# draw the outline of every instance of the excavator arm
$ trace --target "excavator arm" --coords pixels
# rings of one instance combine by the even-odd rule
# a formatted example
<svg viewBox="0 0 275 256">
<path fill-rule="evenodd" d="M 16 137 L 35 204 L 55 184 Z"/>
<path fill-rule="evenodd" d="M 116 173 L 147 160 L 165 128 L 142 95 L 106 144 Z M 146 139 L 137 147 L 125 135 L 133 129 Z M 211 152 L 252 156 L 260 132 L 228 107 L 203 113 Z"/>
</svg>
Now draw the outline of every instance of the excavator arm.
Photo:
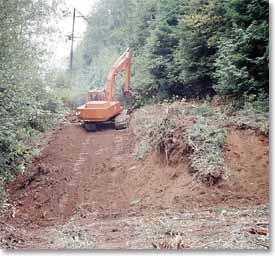
<svg viewBox="0 0 275 256">
<path fill-rule="evenodd" d="M 125 70 L 125 81 L 123 89 L 124 94 L 125 94 L 129 93 L 130 85 L 131 65 L 132 51 L 129 47 L 117 60 L 112 67 L 107 77 L 107 80 L 105 86 L 106 97 L 107 101 L 112 101 L 112 96 L 115 83 L 116 77 L 120 72 L 120 71 Z"/>
</svg>

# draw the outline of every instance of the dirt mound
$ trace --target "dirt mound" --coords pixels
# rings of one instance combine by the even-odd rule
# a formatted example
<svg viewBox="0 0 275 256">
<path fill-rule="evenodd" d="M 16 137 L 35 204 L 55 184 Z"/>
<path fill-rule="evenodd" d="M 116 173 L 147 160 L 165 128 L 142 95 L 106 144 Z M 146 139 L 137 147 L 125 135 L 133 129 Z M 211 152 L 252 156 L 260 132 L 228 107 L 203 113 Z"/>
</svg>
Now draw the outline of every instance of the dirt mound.
<svg viewBox="0 0 275 256">
<path fill-rule="evenodd" d="M 264 137 L 258 137 L 253 131 L 247 130 L 239 131 L 229 130 L 226 145 L 226 162 L 231 172 L 227 180 L 214 187 L 210 187 L 193 180 L 189 171 L 188 160 L 183 157 L 181 163 L 172 166 L 166 165 L 165 156 L 153 155 L 143 161 L 134 159 L 134 153 L 135 139 L 130 131 L 103 130 L 96 133 L 88 133 L 75 124 L 64 128 L 55 133 L 52 139 L 26 173 L 8 186 L 10 201 L 13 205 L 12 211 L 7 214 L 5 221 L 14 225 L 34 227 L 48 226 L 65 223 L 72 216 L 80 210 L 127 213 L 144 212 L 163 209 L 190 209 L 210 207 L 240 207 L 268 203 L 268 139 Z"/>
</svg>

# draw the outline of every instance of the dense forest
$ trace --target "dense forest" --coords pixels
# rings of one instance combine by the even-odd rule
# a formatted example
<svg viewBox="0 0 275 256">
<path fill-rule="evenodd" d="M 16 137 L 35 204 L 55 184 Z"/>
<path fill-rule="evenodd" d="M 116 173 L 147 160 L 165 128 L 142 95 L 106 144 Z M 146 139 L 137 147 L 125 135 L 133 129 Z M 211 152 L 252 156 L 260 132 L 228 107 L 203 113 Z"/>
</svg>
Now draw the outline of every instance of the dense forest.
<svg viewBox="0 0 275 256">
<path fill-rule="evenodd" d="M 72 74 L 69 70 L 62 72 L 49 69 L 44 64 L 49 54 L 43 42 L 54 33 L 50 20 L 60 14 L 59 1 L 28 0 L 0 0 L 0 127 L 0 188 L 18 172 L 23 172 L 28 159 L 37 154 L 34 144 L 37 137 L 56 123 L 64 113 L 64 101 L 69 99 L 63 96 L 69 91 L 80 92 L 87 89 L 103 86 L 108 72 L 116 58 L 130 46 L 133 50 L 133 56 L 131 85 L 136 107 L 176 97 L 196 99 L 218 97 L 225 102 L 234 102 L 234 107 L 243 108 L 248 100 L 256 112 L 268 112 L 269 72 L 269 1 L 260 0 L 97 0 L 88 18 L 87 31 L 76 49 Z M 122 86 L 120 77 L 117 82 L 118 90 Z"/>
<path fill-rule="evenodd" d="M 129 46 L 133 49 L 132 87 L 138 104 L 142 104 L 169 98 L 176 96 L 190 98 L 200 98 L 217 95 L 224 99 L 236 100 L 238 107 L 242 107 L 246 99 L 256 100 L 255 105 L 262 110 L 268 110 L 268 70 L 269 8 L 268 1 L 262 0 L 193 0 L 189 1 L 169 0 L 158 1 L 154 0 L 119 0 L 115 1 L 99 0 L 95 5 L 90 15 L 86 34 L 77 50 L 77 56 L 74 68 L 75 78 L 78 84 L 90 87 L 96 87 L 104 85 L 106 75 L 115 59 Z"/>
</svg>

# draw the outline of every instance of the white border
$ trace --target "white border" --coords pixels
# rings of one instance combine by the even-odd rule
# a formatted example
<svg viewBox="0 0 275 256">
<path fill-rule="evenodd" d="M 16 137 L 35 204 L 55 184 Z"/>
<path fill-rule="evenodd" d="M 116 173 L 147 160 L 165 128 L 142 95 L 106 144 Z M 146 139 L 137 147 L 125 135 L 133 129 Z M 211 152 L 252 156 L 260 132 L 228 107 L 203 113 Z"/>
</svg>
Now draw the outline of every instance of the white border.
<svg viewBox="0 0 275 256">
<path fill-rule="evenodd" d="M 194 250 L 186 251 L 155 251 L 151 250 L 127 251 L 113 251 L 101 250 L 103 251 L 95 250 L 59 250 L 53 251 L 23 250 L 0 250 L 0 256 L 4 256 L 37 255 L 58 255 L 62 256 L 79 255 L 134 255 L 132 256 L 141 255 L 181 255 L 185 254 L 192 255 L 252 255 L 273 255 L 273 251 L 272 240 L 274 233 L 272 228 L 271 237 L 271 248 L 268 252 L 247 250 L 248 251 L 238 251 L 234 250 L 230 251 L 198 251 Z M 275 90 L 272 90 L 273 82 L 273 76 L 271 75 L 275 73 L 275 66 L 271 64 L 273 63 L 272 44 L 274 40 L 274 33 L 271 28 L 274 28 L 275 19 L 273 17 L 274 12 L 275 0 L 269 0 L 270 6 L 270 100 L 270 118 L 271 126 L 274 127 L 275 119 L 273 119 L 272 111 L 271 107 L 275 98 Z M 270 192 L 274 191 L 273 190 L 271 185 L 275 184 L 274 179 L 275 175 L 272 175 L 272 163 L 273 153 L 272 155 L 273 142 L 272 129 L 270 135 L 270 176 L 271 180 L 270 185 Z M 273 204 L 273 193 L 271 193 L 270 195 L 271 205 L 271 209 Z M 272 224 L 273 222 L 273 211 L 272 213 Z"/>
</svg>

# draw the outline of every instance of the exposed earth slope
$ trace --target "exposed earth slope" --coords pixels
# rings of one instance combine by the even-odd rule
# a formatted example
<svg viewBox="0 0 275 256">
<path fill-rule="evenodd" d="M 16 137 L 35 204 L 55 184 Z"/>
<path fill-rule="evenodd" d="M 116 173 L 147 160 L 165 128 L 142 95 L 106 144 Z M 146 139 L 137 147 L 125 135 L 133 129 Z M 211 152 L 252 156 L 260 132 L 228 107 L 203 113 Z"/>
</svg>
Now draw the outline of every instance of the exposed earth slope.
<svg viewBox="0 0 275 256">
<path fill-rule="evenodd" d="M 268 225 L 269 221 L 268 196 L 269 192 L 268 151 L 268 138 L 257 136 L 253 130 L 239 130 L 229 129 L 225 147 L 225 159 L 231 171 L 229 178 L 215 186 L 207 186 L 194 180 L 190 174 L 188 160 L 174 166 L 167 166 L 160 156 L 152 155 L 144 161 L 134 159 L 135 139 L 130 130 L 120 130 L 104 129 L 95 133 L 88 133 L 75 123 L 55 130 L 49 142 L 24 175 L 20 176 L 8 187 L 10 207 L 1 218 L 1 245 L 6 248 L 158 248 L 253 248 L 266 249 L 269 245 Z"/>
</svg>

